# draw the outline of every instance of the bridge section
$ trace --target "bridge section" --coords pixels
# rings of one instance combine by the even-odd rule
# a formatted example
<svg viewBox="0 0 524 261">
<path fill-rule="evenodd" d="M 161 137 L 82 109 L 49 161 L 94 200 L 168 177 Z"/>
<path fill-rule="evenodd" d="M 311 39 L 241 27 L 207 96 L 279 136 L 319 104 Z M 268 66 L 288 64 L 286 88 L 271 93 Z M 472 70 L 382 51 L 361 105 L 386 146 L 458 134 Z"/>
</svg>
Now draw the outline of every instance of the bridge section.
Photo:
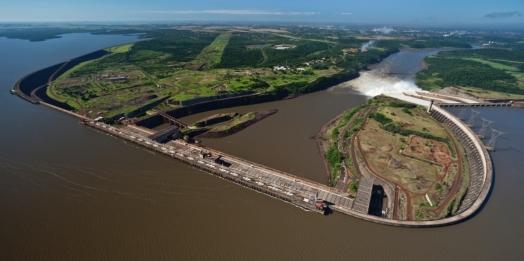
<svg viewBox="0 0 524 261">
<path fill-rule="evenodd" d="M 188 124 L 185 123 L 171 116 L 164 112 L 159 112 L 158 114 L 165 118 L 164 119 L 164 120 L 169 122 L 174 125 L 178 126 L 180 128 L 188 128 Z"/>
</svg>

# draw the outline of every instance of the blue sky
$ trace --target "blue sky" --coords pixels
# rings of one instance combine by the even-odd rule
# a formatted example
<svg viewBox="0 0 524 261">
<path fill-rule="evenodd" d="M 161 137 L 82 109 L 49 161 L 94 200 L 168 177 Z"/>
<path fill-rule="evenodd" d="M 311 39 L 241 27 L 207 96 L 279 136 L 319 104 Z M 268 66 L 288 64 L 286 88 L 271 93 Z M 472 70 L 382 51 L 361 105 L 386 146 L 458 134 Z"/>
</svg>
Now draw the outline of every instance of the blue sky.
<svg viewBox="0 0 524 261">
<path fill-rule="evenodd" d="M 510 24 L 515 25 L 524 24 L 524 0 L 400 0 L 396 1 L 386 0 L 300 0 L 294 1 L 282 0 L 244 1 L 234 0 L 150 0 L 146 1 L 128 0 L 91 0 L 87 1 L 69 0 L 0 0 L 0 22 L 27 21 L 289 21 L 312 22 L 338 22 L 376 24 L 407 25 L 455 25 L 460 24 L 499 25 Z"/>
</svg>

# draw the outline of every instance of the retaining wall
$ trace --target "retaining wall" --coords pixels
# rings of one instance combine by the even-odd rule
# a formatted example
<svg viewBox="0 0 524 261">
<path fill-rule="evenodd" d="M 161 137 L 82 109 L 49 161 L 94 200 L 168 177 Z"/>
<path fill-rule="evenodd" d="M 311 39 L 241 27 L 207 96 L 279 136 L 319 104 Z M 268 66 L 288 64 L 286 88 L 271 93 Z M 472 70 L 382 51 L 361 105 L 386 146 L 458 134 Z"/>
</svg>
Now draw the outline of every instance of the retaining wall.
<svg viewBox="0 0 524 261">
<path fill-rule="evenodd" d="M 470 181 L 468 189 L 457 211 L 460 214 L 472 207 L 487 185 L 488 192 L 491 184 L 491 177 L 492 173 L 491 160 L 489 154 L 476 134 L 468 127 L 455 117 L 448 112 L 438 107 L 434 107 L 430 114 L 438 121 L 447 125 L 451 130 L 463 146 L 468 157 Z"/>
</svg>

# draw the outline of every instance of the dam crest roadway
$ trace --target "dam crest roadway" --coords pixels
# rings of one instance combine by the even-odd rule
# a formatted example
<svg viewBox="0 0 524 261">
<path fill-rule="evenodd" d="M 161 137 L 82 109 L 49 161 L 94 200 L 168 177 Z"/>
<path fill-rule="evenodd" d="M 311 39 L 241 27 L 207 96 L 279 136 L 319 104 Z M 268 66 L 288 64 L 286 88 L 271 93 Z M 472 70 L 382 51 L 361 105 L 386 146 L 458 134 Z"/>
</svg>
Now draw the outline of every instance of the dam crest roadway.
<svg viewBox="0 0 524 261">
<path fill-rule="evenodd" d="M 470 168 L 473 172 L 470 186 L 457 215 L 442 219 L 425 221 L 405 221 L 379 217 L 367 214 L 366 209 L 369 205 L 369 193 L 352 199 L 345 193 L 337 189 L 252 162 L 208 148 L 187 143 L 180 140 L 175 140 L 164 143 L 159 142 L 164 138 L 176 132 L 180 128 L 188 128 L 187 124 L 176 118 L 180 115 L 188 115 L 196 104 L 180 107 L 177 115 L 165 110 L 141 120 L 155 121 L 160 120 L 172 124 L 169 130 L 156 131 L 143 126 L 130 124 L 119 128 L 101 123 L 27 95 L 20 90 L 20 80 L 16 85 L 13 92 L 26 100 L 55 109 L 79 118 L 82 124 L 181 161 L 225 179 L 285 201 L 305 209 L 324 214 L 329 211 L 335 211 L 372 222 L 396 226 L 411 227 L 426 227 L 443 226 L 457 223 L 470 217 L 479 209 L 489 193 L 492 180 L 492 163 L 486 148 L 472 130 L 458 119 L 440 107 L 439 104 L 468 105 L 480 105 L 478 101 L 423 92 L 386 93 L 387 95 L 398 99 L 428 107 L 428 113 L 434 118 L 440 122 L 447 125 L 465 146 L 470 160 Z M 243 99 L 250 99 L 254 102 L 262 100 L 255 93 L 241 97 L 229 98 L 213 101 L 220 102 L 227 100 L 232 104 Z M 381 180 L 371 178 L 364 181 L 363 192 L 371 189 L 373 185 L 380 185 Z M 63 64 L 54 66 L 61 69 Z M 437 106 L 431 106 L 433 100 Z"/>
<path fill-rule="evenodd" d="M 468 153 L 472 175 L 471 187 L 465 197 L 464 202 L 459 209 L 456 215 L 442 219 L 423 221 L 416 221 L 394 220 L 390 218 L 383 218 L 367 214 L 364 206 L 369 206 L 370 195 L 364 197 L 357 195 L 355 199 L 349 198 L 347 194 L 334 188 L 265 166 L 252 162 L 209 148 L 188 143 L 180 139 L 162 143 L 151 139 L 156 131 L 131 124 L 118 128 L 106 124 L 83 118 L 80 123 L 93 128 L 181 161 L 225 179 L 285 201 L 311 211 L 325 214 L 329 211 L 335 211 L 372 222 L 389 225 L 407 227 L 431 227 L 451 225 L 463 221 L 475 213 L 480 207 L 486 198 L 491 187 L 492 175 L 491 159 L 485 147 L 472 130 L 459 120 L 448 112 L 436 105 L 428 104 L 426 100 L 419 100 L 419 104 L 428 105 L 428 111 L 430 115 L 440 122 L 447 125 L 464 145 Z M 415 98 L 408 95 L 390 95 L 411 102 Z M 369 189 L 376 183 L 381 184 L 380 180 L 370 178 L 366 184 Z M 173 124 L 178 125 L 182 122 L 171 116 L 167 120 Z"/>
</svg>

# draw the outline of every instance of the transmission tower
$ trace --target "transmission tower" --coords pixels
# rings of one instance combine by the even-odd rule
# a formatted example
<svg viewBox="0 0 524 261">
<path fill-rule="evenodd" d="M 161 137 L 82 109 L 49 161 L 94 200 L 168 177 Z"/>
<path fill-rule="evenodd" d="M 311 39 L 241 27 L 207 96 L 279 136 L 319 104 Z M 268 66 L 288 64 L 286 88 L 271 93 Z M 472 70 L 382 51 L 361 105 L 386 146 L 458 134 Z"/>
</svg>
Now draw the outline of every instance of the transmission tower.
<svg viewBox="0 0 524 261">
<path fill-rule="evenodd" d="M 491 138 L 487 144 L 487 147 L 491 147 L 491 148 L 494 152 L 495 148 L 495 143 L 497 138 L 502 135 L 507 133 L 496 130 L 490 127 L 492 131 L 492 135 Z"/>
<path fill-rule="evenodd" d="M 462 108 L 459 114 L 459 118 L 460 120 L 464 120 L 465 114 L 465 110 L 467 109 L 463 108 Z"/>
<path fill-rule="evenodd" d="M 481 112 L 477 111 L 476 111 L 472 109 L 471 109 L 471 115 L 469 120 L 467 124 L 471 126 L 474 126 L 475 119 L 478 114 Z"/>
<path fill-rule="evenodd" d="M 481 129 L 480 129 L 478 134 L 483 138 L 485 137 L 485 134 L 487 127 L 493 123 L 494 123 L 494 121 L 490 121 L 482 117 L 482 125 Z"/>
</svg>

